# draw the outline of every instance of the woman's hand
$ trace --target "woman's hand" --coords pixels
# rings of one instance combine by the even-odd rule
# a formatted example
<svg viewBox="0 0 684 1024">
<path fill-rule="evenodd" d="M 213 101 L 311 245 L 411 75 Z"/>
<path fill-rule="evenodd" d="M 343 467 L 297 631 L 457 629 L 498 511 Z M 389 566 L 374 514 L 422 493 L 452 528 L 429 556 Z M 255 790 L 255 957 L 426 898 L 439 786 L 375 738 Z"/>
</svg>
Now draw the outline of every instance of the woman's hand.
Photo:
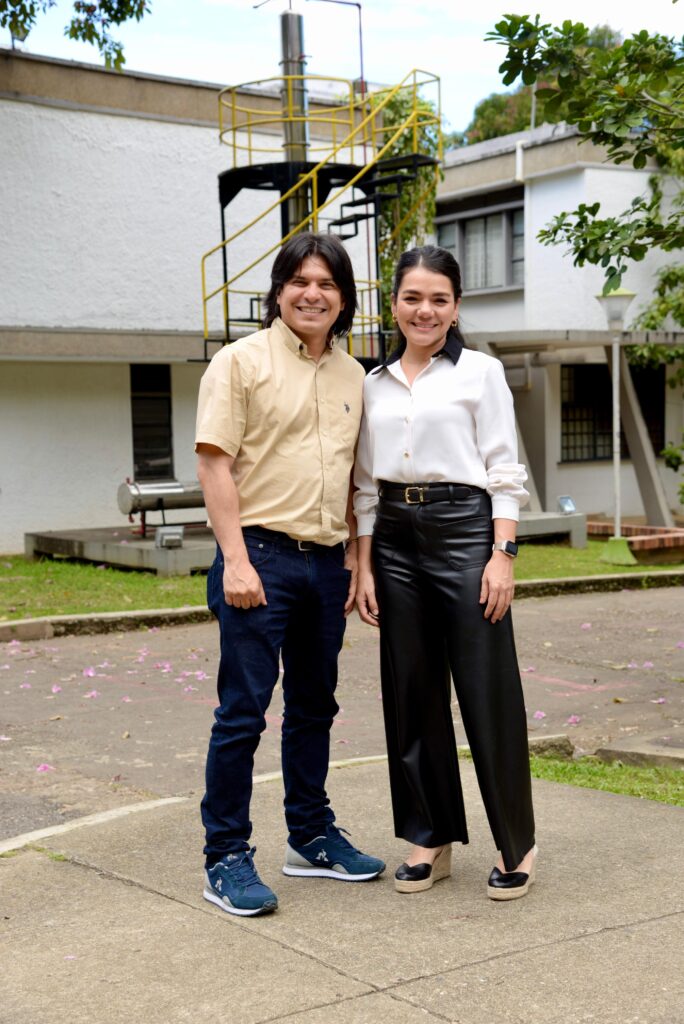
<svg viewBox="0 0 684 1024">
<path fill-rule="evenodd" d="M 375 592 L 375 582 L 371 568 L 365 566 L 359 568 L 359 572 L 356 596 L 357 608 L 362 621 L 375 627 L 379 627 L 379 610 Z"/>
<path fill-rule="evenodd" d="M 485 604 L 484 617 L 495 623 L 501 620 L 509 609 L 514 593 L 513 559 L 503 552 L 498 551 L 493 553 L 483 572 L 479 604 Z"/>
</svg>

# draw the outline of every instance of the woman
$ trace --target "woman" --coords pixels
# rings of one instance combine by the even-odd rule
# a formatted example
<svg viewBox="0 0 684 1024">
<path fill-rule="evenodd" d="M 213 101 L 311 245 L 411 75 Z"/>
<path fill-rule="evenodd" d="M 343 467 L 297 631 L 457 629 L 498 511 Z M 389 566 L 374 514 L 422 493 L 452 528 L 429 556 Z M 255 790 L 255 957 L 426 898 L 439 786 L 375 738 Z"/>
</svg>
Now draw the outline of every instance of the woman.
<svg viewBox="0 0 684 1024">
<path fill-rule="evenodd" d="M 509 608 L 514 591 L 513 566 L 519 505 L 527 500 L 525 468 L 518 464 L 513 404 L 500 361 L 465 347 L 457 327 L 461 290 L 459 265 L 448 251 L 430 245 L 403 253 L 397 266 L 391 306 L 400 341 L 399 350 L 365 379 L 363 418 L 355 473 L 359 550 L 358 608 L 363 621 L 380 627 L 382 688 L 395 832 L 414 846 L 394 877 L 398 892 L 420 892 L 451 873 L 451 842 L 469 842 L 450 705 L 451 673 L 493 837 L 501 855 L 488 880 L 487 895 L 498 900 L 524 897 L 533 879 L 536 853 L 525 713 Z"/>
</svg>

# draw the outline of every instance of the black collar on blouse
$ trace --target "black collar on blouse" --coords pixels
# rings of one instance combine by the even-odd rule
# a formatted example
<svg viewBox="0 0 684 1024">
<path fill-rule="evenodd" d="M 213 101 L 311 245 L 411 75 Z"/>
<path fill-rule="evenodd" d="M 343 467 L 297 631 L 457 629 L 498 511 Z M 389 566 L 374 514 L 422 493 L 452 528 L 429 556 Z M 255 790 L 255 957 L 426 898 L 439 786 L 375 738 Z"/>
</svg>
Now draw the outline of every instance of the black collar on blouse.
<svg viewBox="0 0 684 1024">
<path fill-rule="evenodd" d="M 450 331 L 442 348 L 434 354 L 433 359 L 445 355 L 450 358 L 455 366 L 459 359 L 464 346 L 462 341 L 455 336 L 454 332 Z M 407 342 L 403 341 L 397 349 L 380 365 L 370 372 L 376 374 L 387 368 L 391 364 L 399 360 L 405 352 Z"/>
</svg>

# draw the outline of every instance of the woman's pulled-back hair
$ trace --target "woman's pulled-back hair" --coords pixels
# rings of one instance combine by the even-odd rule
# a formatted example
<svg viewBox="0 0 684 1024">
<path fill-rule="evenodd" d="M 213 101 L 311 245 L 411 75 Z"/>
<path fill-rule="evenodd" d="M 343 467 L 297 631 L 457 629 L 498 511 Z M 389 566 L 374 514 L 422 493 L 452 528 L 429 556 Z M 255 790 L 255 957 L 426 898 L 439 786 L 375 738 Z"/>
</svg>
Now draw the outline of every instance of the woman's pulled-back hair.
<svg viewBox="0 0 684 1024">
<path fill-rule="evenodd" d="M 447 277 L 451 283 L 455 300 L 461 299 L 462 291 L 461 274 L 459 264 L 451 253 L 446 249 L 432 245 L 426 245 L 405 251 L 399 258 L 395 272 L 392 293 L 395 301 L 405 275 L 410 270 L 420 266 L 427 270 Z M 453 337 L 462 344 L 466 344 L 458 327 L 451 325 L 447 333 L 447 339 Z M 405 345 L 405 338 L 397 324 L 396 329 L 401 346 Z"/>
<path fill-rule="evenodd" d="M 331 329 L 332 335 L 343 336 L 349 333 L 357 307 L 357 296 L 351 260 L 341 241 L 335 235 L 306 232 L 296 235 L 284 244 L 274 262 L 271 273 L 271 285 L 265 300 L 264 327 L 269 327 L 280 314 L 278 302 L 278 295 L 284 285 L 296 275 L 304 260 L 311 256 L 317 256 L 324 260 L 329 267 L 332 279 L 340 291 L 345 305 Z"/>
</svg>

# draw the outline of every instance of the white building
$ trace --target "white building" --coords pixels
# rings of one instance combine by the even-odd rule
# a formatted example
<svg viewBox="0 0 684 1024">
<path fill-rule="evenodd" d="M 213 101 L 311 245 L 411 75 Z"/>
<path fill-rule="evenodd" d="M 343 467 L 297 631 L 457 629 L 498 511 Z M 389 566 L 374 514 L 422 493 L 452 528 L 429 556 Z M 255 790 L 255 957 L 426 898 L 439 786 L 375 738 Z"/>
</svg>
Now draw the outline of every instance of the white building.
<svg viewBox="0 0 684 1024">
<path fill-rule="evenodd" d="M 0 49 L 0 149 L 2 163 L 0 273 L 0 552 L 22 551 L 24 532 L 125 525 L 116 503 L 117 487 L 128 477 L 142 479 L 145 474 L 195 480 L 194 427 L 198 383 L 204 370 L 199 257 L 222 239 L 217 176 L 232 165 L 230 151 L 218 141 L 218 86 L 98 68 Z M 280 217 L 275 211 L 240 241 L 239 259 L 245 266 L 279 240 Z M 243 192 L 226 208 L 228 234 L 274 202 L 274 193 Z M 281 129 L 275 125 L 252 137 L 253 144 L 279 150 Z M 270 258 L 245 278 L 249 286 L 267 288 Z M 217 337 L 221 327 L 221 302 L 212 306 L 211 326 Z M 220 256 L 209 266 L 216 284 L 220 283 Z"/>
<path fill-rule="evenodd" d="M 0 49 L 0 150 L 2 163 L 0 273 L 0 552 L 21 551 L 25 532 L 124 525 L 116 503 L 117 486 L 127 477 L 162 476 L 191 481 L 195 476 L 193 445 L 196 394 L 204 363 L 199 257 L 221 239 L 217 177 L 231 165 L 226 148 L 218 144 L 217 86 L 103 69 Z M 600 271 L 575 271 L 559 249 L 542 249 L 533 238 L 553 213 L 584 199 L 602 198 L 610 210 L 621 210 L 647 174 L 608 166 L 571 136 L 550 137 L 543 128 L 525 140 L 521 166 L 513 137 L 448 154 L 438 210 L 438 232 L 442 244 L 454 246 L 463 260 L 467 287 L 462 313 L 466 333 L 496 341 L 505 360 L 513 331 L 521 346 L 540 331 L 603 331 L 602 314 L 593 297 L 601 285 Z M 543 507 L 555 509 L 556 494 L 570 493 L 584 511 L 611 511 L 611 488 L 606 463 L 563 459 L 561 365 L 530 368 L 531 390 L 515 391 L 519 420 Z M 239 256 L 244 266 L 278 241 L 280 222 L 275 211 L 240 241 Z M 227 209 L 228 232 L 247 222 L 273 202 L 273 193 L 242 192 Z M 665 437 L 675 439 L 682 429 L 681 397 L 665 388 Z M 625 464 L 625 513 L 638 515 L 642 509 L 629 462 Z M 654 263 L 646 261 L 626 281 L 641 294 L 648 290 Z M 266 285 L 269 259 L 245 279 L 252 287 Z M 365 249 L 350 244 L 358 275 L 366 276 Z M 263 129 L 262 145 L 278 149 L 279 126 Z M 662 470 L 672 508 L 676 506 L 676 474 Z M 216 303 L 211 329 L 220 329 L 220 303 Z M 595 347 L 585 353 L 590 366 L 603 352 Z"/>
<path fill-rule="evenodd" d="M 505 364 L 514 392 L 518 422 L 542 507 L 554 511 L 558 495 L 570 494 L 583 512 L 612 513 L 610 381 L 604 348 L 611 340 L 603 311 L 596 299 L 605 281 L 601 268 L 575 267 L 562 246 L 542 246 L 536 235 L 557 213 L 599 201 L 602 215 L 617 215 L 627 208 L 635 195 L 647 192 L 650 172 L 608 162 L 603 151 L 589 143 L 582 143 L 574 129 L 546 125 L 534 130 L 502 137 L 446 153 L 444 179 L 438 191 L 437 239 L 456 254 L 463 271 L 464 293 L 459 322 L 474 343 L 489 342 Z M 632 374 L 656 452 L 666 441 L 681 438 L 684 416 L 681 390 L 666 386 L 664 369 Z M 623 286 L 636 293 L 624 327 L 650 299 L 656 270 L 669 256 L 656 251 L 628 269 Z M 644 509 L 631 460 L 622 460 L 623 514 L 643 515 Z M 670 509 L 678 509 L 678 477 L 658 459 L 658 471 Z M 634 333 L 632 341 L 643 340 L 647 335 Z"/>
</svg>

